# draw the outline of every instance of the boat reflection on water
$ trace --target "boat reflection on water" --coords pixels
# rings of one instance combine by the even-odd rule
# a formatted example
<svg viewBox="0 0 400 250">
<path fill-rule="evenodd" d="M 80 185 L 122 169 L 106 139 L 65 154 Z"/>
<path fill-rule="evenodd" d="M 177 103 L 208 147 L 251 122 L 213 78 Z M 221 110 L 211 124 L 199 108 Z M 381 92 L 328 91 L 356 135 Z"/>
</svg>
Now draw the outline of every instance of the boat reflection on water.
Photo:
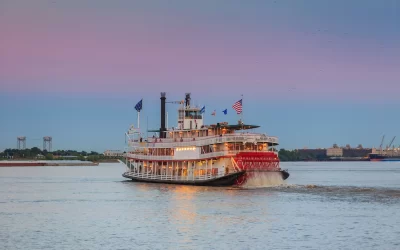
<svg viewBox="0 0 400 250">
<path fill-rule="evenodd" d="M 261 206 L 255 206 L 254 199 L 275 196 L 276 193 L 267 193 L 262 189 L 258 192 L 254 190 L 244 188 L 197 186 L 145 183 L 138 183 L 132 182 L 129 186 L 137 192 L 139 189 L 142 197 L 149 196 L 154 204 L 153 210 L 144 212 L 147 218 L 151 220 L 151 216 L 160 216 L 154 210 L 160 209 L 164 210 L 162 214 L 168 218 L 157 218 L 164 220 L 169 226 L 174 228 L 184 237 L 184 241 L 189 241 L 200 232 L 202 227 L 207 227 L 207 225 L 217 225 L 222 228 L 229 227 L 234 227 L 245 224 L 261 223 L 266 223 L 269 221 L 268 210 L 268 203 Z M 244 214 L 235 212 L 239 210 L 244 211 Z M 164 207 L 158 207 L 158 204 L 164 204 Z M 216 230 L 211 227 L 210 230 Z"/>
</svg>

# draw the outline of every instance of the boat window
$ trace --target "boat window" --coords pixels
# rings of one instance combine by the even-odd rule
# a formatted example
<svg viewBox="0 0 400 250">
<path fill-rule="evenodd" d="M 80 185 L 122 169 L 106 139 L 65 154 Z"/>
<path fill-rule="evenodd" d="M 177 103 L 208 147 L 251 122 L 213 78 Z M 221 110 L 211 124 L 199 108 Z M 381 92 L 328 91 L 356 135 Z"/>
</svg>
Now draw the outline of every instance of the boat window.
<svg viewBox="0 0 400 250">
<path fill-rule="evenodd" d="M 202 119 L 202 116 L 199 111 L 185 111 L 185 118 L 190 119 Z"/>
<path fill-rule="evenodd" d="M 179 110 L 179 119 L 184 119 L 184 111 L 183 110 Z"/>
</svg>

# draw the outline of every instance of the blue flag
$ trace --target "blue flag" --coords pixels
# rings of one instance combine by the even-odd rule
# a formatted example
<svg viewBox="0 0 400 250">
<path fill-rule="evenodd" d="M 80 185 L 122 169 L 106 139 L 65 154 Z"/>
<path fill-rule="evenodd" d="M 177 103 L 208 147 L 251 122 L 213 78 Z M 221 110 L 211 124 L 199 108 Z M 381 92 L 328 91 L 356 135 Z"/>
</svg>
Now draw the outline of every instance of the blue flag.
<svg viewBox="0 0 400 250">
<path fill-rule="evenodd" d="M 135 105 L 135 108 L 139 113 L 142 108 L 142 100 L 141 100 Z"/>
<path fill-rule="evenodd" d="M 200 111 L 200 113 L 204 113 L 205 111 L 205 106 L 203 106 L 203 107 Z"/>
<path fill-rule="evenodd" d="M 227 112 L 227 109 L 223 110 L 222 113 L 223 111 L 226 116 Z"/>
</svg>

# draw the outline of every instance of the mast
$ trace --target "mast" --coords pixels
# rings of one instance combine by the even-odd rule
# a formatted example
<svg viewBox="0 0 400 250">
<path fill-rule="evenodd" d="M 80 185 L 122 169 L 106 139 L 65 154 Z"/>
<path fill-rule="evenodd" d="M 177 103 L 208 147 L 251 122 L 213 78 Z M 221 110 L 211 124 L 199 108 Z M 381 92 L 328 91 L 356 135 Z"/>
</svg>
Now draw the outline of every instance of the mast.
<svg viewBox="0 0 400 250">
<path fill-rule="evenodd" d="M 202 113 L 200 112 L 201 117 L 203 121 L 203 125 L 207 124 L 205 122 L 205 118 L 204 120 L 205 116 L 205 111 Z M 205 107 L 205 106 L 204 105 L 204 107 Z"/>
<path fill-rule="evenodd" d="M 136 127 L 140 128 L 140 111 L 138 111 L 137 114 L 137 118 L 138 126 Z"/>
<path fill-rule="evenodd" d="M 142 104 L 143 98 L 135 105 L 135 108 L 137 112 L 137 118 L 138 124 L 138 128 L 140 128 L 140 112 L 142 108 Z"/>
<path fill-rule="evenodd" d="M 243 131 L 243 123 L 244 125 L 243 118 L 243 94 L 241 94 L 242 99 L 241 97 L 242 103 L 242 110 L 240 115 L 241 119 L 240 117 L 242 129 Z"/>
</svg>

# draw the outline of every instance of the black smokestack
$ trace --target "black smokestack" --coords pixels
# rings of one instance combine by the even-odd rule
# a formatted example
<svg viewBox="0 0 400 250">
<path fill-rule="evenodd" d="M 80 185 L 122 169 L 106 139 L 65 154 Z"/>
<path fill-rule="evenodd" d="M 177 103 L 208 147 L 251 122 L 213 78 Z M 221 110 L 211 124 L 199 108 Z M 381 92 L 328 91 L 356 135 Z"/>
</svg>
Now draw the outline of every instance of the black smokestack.
<svg viewBox="0 0 400 250">
<path fill-rule="evenodd" d="M 185 98 L 186 103 L 186 107 L 189 107 L 190 106 L 190 102 L 191 98 L 190 97 L 190 93 L 185 93 L 186 97 Z"/>
<path fill-rule="evenodd" d="M 165 138 L 166 136 L 166 135 L 165 131 L 167 130 L 165 126 L 166 110 L 165 103 L 166 105 L 166 92 L 161 92 L 161 123 L 160 134 L 160 138 Z"/>
</svg>

